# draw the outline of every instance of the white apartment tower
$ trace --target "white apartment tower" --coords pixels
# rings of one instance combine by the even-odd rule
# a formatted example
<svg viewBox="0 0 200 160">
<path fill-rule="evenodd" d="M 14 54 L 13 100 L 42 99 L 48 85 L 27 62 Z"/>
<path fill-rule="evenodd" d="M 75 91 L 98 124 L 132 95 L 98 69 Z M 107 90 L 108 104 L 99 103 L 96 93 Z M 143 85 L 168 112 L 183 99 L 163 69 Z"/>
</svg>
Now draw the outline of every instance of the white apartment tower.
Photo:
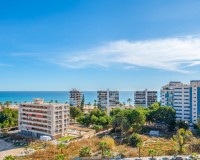
<svg viewBox="0 0 200 160">
<path fill-rule="evenodd" d="M 191 123 L 192 123 L 196 124 L 197 122 L 197 118 L 200 118 L 200 80 L 192 80 L 190 83 L 190 107 L 191 111 L 190 114 L 190 119 Z"/>
<path fill-rule="evenodd" d="M 199 117 L 200 113 L 200 81 L 198 80 L 193 80 L 189 83 L 191 84 L 184 84 L 180 82 L 171 82 L 168 84 L 162 87 L 161 92 L 161 105 L 164 106 L 172 106 L 176 111 L 176 119 L 186 121 L 190 123 L 195 124 L 197 123 L 197 118 Z"/>
<path fill-rule="evenodd" d="M 107 109 L 107 113 L 109 114 L 111 109 L 117 107 L 119 104 L 119 91 L 109 91 L 109 89 L 106 90 L 108 91 L 97 91 L 97 99 L 98 99 L 97 103 L 98 107 L 102 108 L 102 110 L 103 110 Z"/>
<path fill-rule="evenodd" d="M 34 99 L 34 102 L 20 104 L 19 108 L 18 117 L 19 129 L 22 133 L 30 135 L 34 137 L 39 137 L 42 135 L 47 135 L 53 137 L 60 137 L 64 136 L 67 132 L 67 129 L 69 125 L 69 105 L 67 104 L 61 104 L 55 103 L 57 104 L 51 103 L 45 103 L 43 99 Z"/>
<path fill-rule="evenodd" d="M 143 91 L 135 91 L 134 94 L 134 105 L 137 106 L 142 106 L 147 107 L 152 106 L 150 105 L 154 103 L 157 102 L 157 91 L 149 91 L 146 89 Z"/>
<path fill-rule="evenodd" d="M 74 106 L 79 107 L 81 106 L 82 96 L 83 98 L 82 92 L 75 89 L 72 89 L 70 92 L 70 98 L 69 96 L 70 100 L 70 106 Z"/>
</svg>

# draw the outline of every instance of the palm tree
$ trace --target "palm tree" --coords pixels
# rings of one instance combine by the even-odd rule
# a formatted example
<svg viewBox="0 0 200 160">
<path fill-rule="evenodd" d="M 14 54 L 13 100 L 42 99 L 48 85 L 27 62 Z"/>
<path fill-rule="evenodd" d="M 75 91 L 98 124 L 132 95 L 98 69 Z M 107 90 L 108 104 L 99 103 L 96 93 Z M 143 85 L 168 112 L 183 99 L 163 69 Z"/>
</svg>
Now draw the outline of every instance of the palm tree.
<svg viewBox="0 0 200 160">
<path fill-rule="evenodd" d="M 94 105 L 96 108 L 97 104 L 97 100 L 94 100 Z"/>
<path fill-rule="evenodd" d="M 7 107 L 12 104 L 12 101 L 7 101 L 4 103 Z"/>
<path fill-rule="evenodd" d="M 55 100 L 55 103 L 58 103 L 58 100 Z"/>
<path fill-rule="evenodd" d="M 130 98 L 128 98 L 127 101 L 129 104 L 130 107 L 130 103 L 132 102 L 132 99 Z"/>
<path fill-rule="evenodd" d="M 3 104 L 4 103 L 0 102 L 0 109 L 3 109 Z"/>
<path fill-rule="evenodd" d="M 101 157 L 102 160 L 103 158 L 104 150 L 106 149 L 107 145 L 108 144 L 104 141 L 101 141 L 99 144 L 100 150 L 101 148 L 101 154 L 102 152 Z"/>
<path fill-rule="evenodd" d="M 121 103 L 119 103 L 119 106 L 122 107 L 124 105 Z"/>
<path fill-rule="evenodd" d="M 142 138 L 139 142 L 138 140 L 137 146 L 139 150 L 139 159 L 140 157 L 140 152 L 142 145 L 143 141 L 142 143 Z"/>
<path fill-rule="evenodd" d="M 80 150 L 79 155 L 81 157 L 91 157 L 91 149 L 88 147 L 84 147 Z"/>
<path fill-rule="evenodd" d="M 58 145 L 58 147 L 61 151 L 62 154 L 63 152 L 63 150 L 66 146 L 65 145 L 61 143 L 61 144 Z"/>
<path fill-rule="evenodd" d="M 65 158 L 64 154 L 59 154 L 56 156 L 56 160 L 64 160 Z"/>
<path fill-rule="evenodd" d="M 153 158 L 156 154 L 156 151 L 154 149 L 150 149 L 148 152 L 149 154 L 152 158 L 151 159 L 153 160 Z"/>
</svg>

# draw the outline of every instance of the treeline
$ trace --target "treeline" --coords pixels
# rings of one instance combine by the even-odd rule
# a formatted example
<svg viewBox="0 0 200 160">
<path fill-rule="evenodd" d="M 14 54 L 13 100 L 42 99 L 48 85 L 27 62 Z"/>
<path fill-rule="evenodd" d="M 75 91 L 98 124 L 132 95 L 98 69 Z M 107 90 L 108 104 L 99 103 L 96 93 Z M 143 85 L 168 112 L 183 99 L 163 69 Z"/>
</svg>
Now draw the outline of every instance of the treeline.
<svg viewBox="0 0 200 160">
<path fill-rule="evenodd" d="M 144 124 L 150 124 L 157 123 L 161 124 L 165 127 L 170 131 L 174 130 L 174 129 L 176 125 L 176 114 L 175 110 L 171 107 L 165 106 L 160 106 L 160 103 L 155 103 L 150 106 L 150 107 L 146 108 L 142 107 L 137 107 L 133 109 L 124 109 L 116 108 L 111 111 L 109 116 L 106 113 L 106 111 L 103 111 L 98 108 L 93 109 L 89 114 L 83 114 L 81 110 L 79 108 L 75 107 L 71 107 L 70 110 L 70 114 L 71 118 L 75 120 L 76 119 L 79 123 L 88 127 L 89 126 L 93 126 L 94 129 L 98 130 L 105 129 L 109 127 L 111 127 L 115 129 L 115 130 L 119 129 L 124 131 L 130 129 L 131 127 L 134 131 L 139 132 L 142 128 Z"/>
<path fill-rule="evenodd" d="M 0 113 L 0 128 L 6 128 L 13 127 L 18 125 L 18 112 L 19 111 L 8 108 L 4 108 Z"/>
</svg>

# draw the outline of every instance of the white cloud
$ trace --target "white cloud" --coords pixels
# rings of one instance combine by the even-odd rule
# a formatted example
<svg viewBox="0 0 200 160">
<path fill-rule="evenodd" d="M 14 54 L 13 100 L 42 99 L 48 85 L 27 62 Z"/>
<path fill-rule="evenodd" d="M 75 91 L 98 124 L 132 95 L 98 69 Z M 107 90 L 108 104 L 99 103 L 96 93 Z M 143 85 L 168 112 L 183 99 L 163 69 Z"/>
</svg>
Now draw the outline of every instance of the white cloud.
<svg viewBox="0 0 200 160">
<path fill-rule="evenodd" d="M 60 65 L 72 68 L 81 68 L 85 67 L 94 66 L 110 67 L 118 65 L 123 66 L 124 69 L 131 69 L 135 67 L 133 66 L 140 67 L 145 67 L 159 69 L 163 70 L 180 72 L 185 73 L 190 73 L 191 71 L 190 67 L 200 65 L 200 37 L 183 37 L 181 38 L 173 38 L 161 39 L 142 41 L 134 41 L 122 40 L 109 42 L 102 45 L 98 47 L 89 49 L 84 51 L 79 51 L 78 53 L 74 53 L 70 54 L 72 56 L 65 56 L 55 61 Z"/>
</svg>

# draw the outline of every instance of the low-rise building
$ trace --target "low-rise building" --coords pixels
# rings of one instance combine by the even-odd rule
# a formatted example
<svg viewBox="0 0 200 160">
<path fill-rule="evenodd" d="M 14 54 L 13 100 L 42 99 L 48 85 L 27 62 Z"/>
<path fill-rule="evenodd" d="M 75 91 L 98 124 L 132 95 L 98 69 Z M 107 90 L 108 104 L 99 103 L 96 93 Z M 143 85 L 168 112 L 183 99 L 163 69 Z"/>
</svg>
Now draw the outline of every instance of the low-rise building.
<svg viewBox="0 0 200 160">
<path fill-rule="evenodd" d="M 64 136 L 67 132 L 67 129 L 69 125 L 69 118 L 70 120 L 69 111 L 69 105 L 67 104 L 49 103 L 45 103 L 43 99 L 34 99 L 34 102 L 20 104 L 19 108 L 18 117 L 19 129 L 22 133 L 30 135 L 34 137 L 39 137 L 43 135 L 47 135 L 53 137 L 60 137 Z"/>
</svg>

